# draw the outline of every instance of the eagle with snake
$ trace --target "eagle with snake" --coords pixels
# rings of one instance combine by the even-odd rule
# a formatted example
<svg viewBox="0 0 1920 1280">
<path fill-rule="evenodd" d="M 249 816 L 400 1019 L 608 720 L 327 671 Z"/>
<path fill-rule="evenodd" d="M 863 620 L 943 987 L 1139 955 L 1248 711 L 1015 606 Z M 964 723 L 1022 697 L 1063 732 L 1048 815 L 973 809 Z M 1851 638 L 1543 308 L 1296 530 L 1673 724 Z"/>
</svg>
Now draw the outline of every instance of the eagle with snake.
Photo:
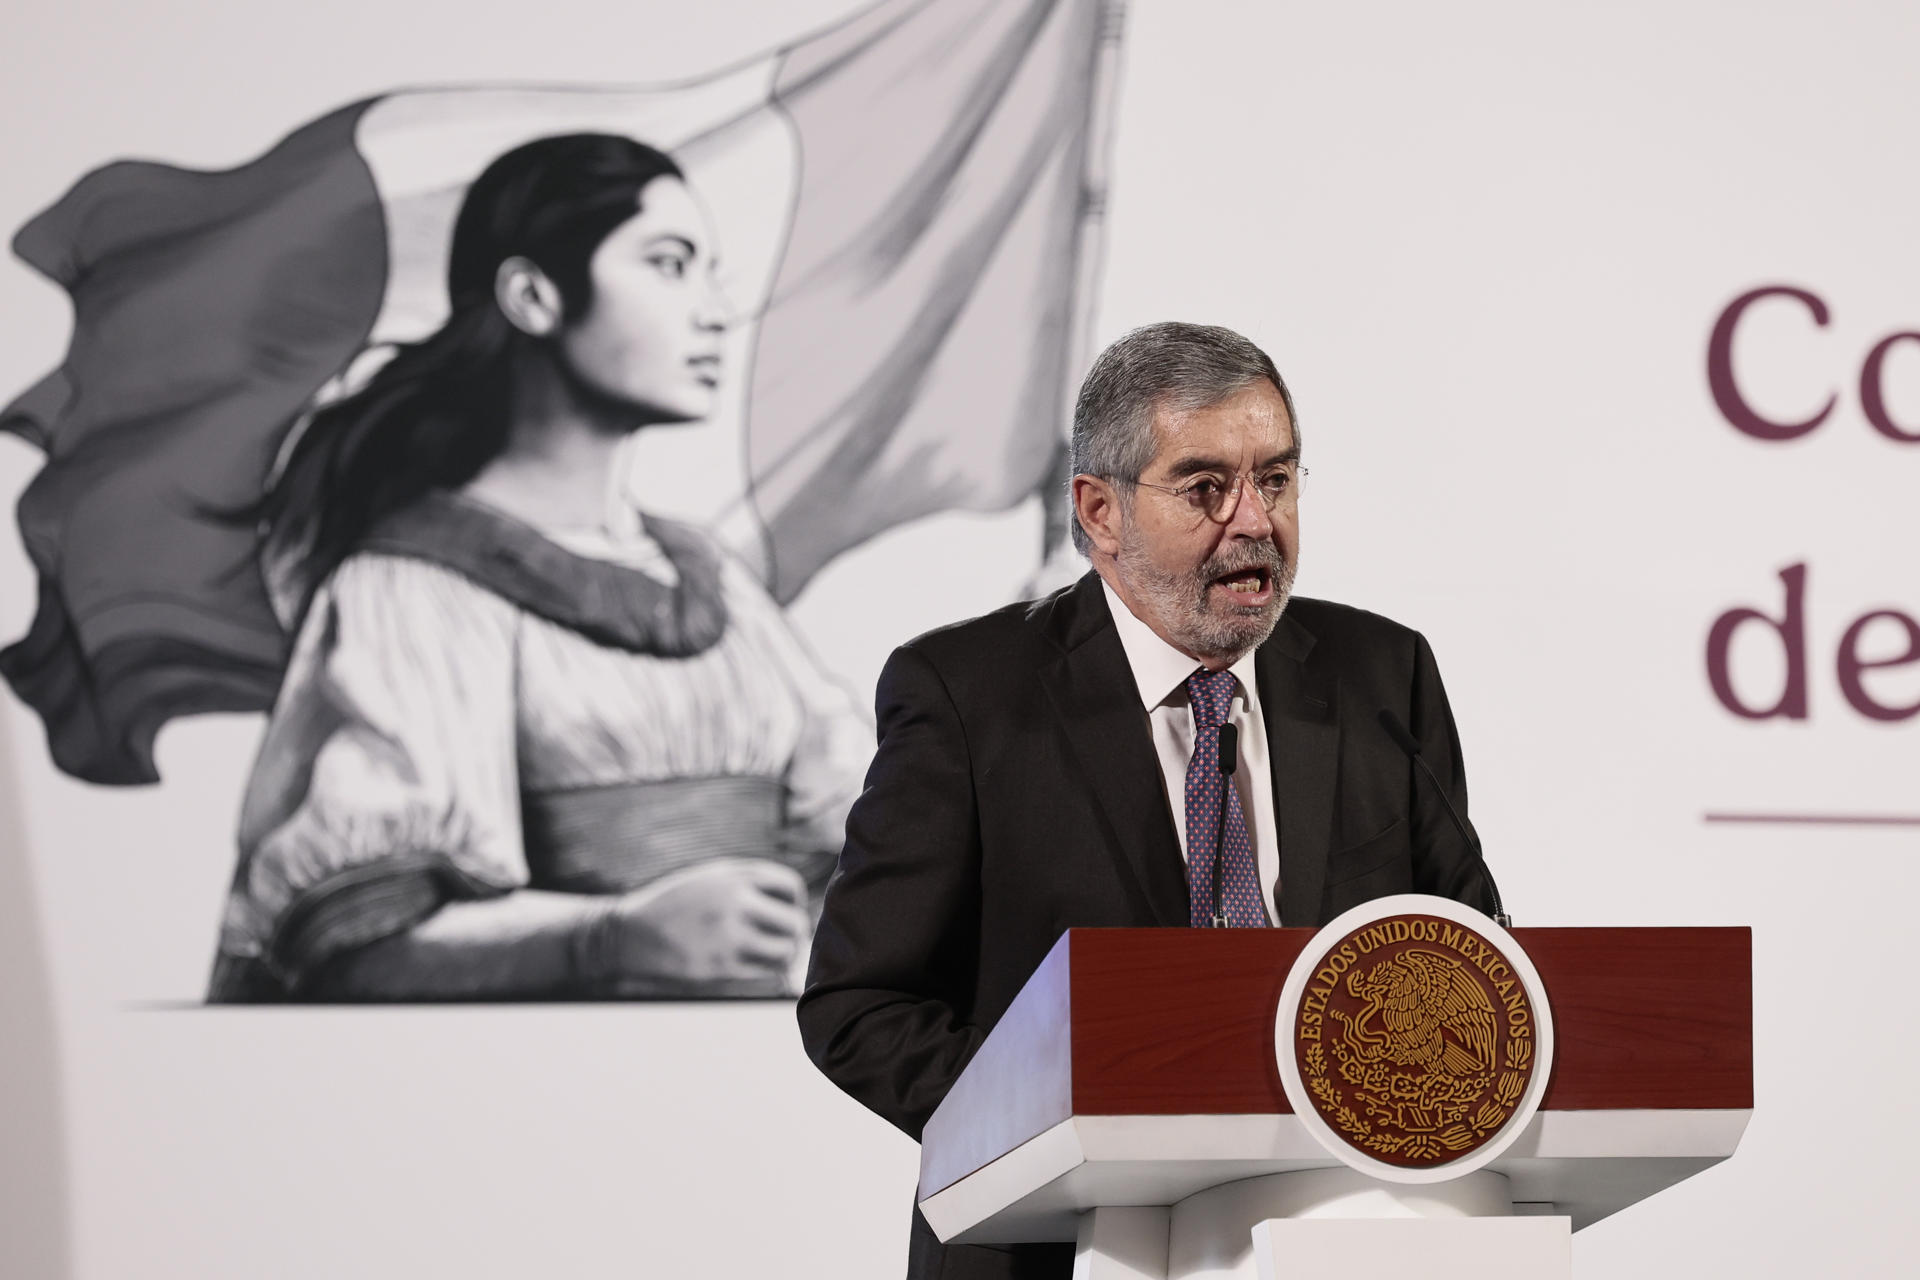
<svg viewBox="0 0 1920 1280">
<path fill-rule="evenodd" d="M 1383 1060 L 1397 1067 L 1416 1067 L 1457 1077 L 1488 1071 L 1494 1063 L 1496 1013 L 1490 998 L 1459 959 L 1425 949 L 1411 949 L 1347 976 L 1347 991 L 1364 1005 L 1357 1014 L 1329 1011 L 1347 1027 L 1349 1047 L 1361 1062 L 1371 1064 Z"/>
</svg>

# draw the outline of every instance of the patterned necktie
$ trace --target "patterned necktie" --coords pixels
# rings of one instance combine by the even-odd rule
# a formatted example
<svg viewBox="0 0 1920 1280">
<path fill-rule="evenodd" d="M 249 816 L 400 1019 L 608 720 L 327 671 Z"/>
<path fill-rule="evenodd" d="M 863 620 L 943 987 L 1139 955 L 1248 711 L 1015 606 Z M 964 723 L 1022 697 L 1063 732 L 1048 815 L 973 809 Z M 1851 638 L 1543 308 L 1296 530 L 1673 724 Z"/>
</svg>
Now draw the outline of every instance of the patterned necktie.
<svg viewBox="0 0 1920 1280">
<path fill-rule="evenodd" d="M 1195 724 L 1194 746 L 1186 777 L 1186 824 L 1190 923 L 1197 928 L 1212 924 L 1214 854 L 1218 837 L 1221 856 L 1221 912 L 1232 927 L 1259 927 L 1271 924 L 1258 876 L 1256 859 L 1239 798 L 1219 769 L 1220 726 L 1226 721 L 1238 682 L 1231 671 L 1207 672 L 1204 668 L 1195 671 L 1186 681 Z M 1222 825 L 1222 799 L 1227 801 Z"/>
</svg>

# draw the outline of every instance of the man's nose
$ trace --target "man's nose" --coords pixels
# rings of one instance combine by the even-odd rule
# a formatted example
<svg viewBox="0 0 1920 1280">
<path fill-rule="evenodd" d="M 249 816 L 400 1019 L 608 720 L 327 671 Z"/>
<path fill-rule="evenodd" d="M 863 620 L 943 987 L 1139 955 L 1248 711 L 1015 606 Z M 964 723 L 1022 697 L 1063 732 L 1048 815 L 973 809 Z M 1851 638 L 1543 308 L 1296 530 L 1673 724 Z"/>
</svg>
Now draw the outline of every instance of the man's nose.
<svg viewBox="0 0 1920 1280">
<path fill-rule="evenodd" d="M 1235 480 L 1235 488 L 1229 499 L 1234 504 L 1226 524 L 1228 534 L 1257 538 L 1271 537 L 1270 515 L 1259 496 L 1256 485 L 1243 473 Z"/>
</svg>

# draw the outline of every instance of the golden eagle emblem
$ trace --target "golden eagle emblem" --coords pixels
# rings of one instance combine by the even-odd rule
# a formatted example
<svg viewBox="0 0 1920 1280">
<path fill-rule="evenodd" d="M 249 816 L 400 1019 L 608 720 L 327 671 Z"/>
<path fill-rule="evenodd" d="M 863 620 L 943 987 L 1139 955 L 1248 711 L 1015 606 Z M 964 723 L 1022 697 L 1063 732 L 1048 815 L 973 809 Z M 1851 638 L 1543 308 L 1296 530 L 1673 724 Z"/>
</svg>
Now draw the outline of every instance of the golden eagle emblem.
<svg viewBox="0 0 1920 1280">
<path fill-rule="evenodd" d="M 1531 1010 L 1525 990 L 1506 958 L 1474 930 L 1453 921 L 1403 915 L 1362 926 L 1326 952 L 1294 1015 L 1296 1059 L 1317 1111 L 1342 1138 L 1374 1159 L 1407 1167 L 1430 1167 L 1460 1158 L 1491 1139 L 1513 1113 L 1533 1068 Z"/>
</svg>

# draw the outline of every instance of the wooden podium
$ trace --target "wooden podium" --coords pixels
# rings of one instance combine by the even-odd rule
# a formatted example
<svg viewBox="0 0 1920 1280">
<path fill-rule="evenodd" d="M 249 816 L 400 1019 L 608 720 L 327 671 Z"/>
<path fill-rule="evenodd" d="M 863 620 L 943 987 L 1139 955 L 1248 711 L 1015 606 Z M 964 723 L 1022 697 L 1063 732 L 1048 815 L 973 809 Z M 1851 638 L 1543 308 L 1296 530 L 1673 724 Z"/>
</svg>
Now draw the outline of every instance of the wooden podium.
<svg viewBox="0 0 1920 1280">
<path fill-rule="evenodd" d="M 1509 1233 L 1459 1244 L 1460 1257 L 1493 1258 L 1529 1231 L 1524 1275 L 1568 1248 L 1565 1236 L 1731 1156 L 1752 1113 L 1751 932 L 1744 928 L 1535 928 L 1510 931 L 1537 971 L 1551 1006 L 1556 1046 L 1540 1109 L 1487 1169 L 1424 1187 L 1388 1187 L 1346 1167 L 1293 1113 L 1276 1068 L 1275 1015 L 1284 979 L 1315 930 L 1074 929 L 1064 935 L 1031 978 L 924 1129 L 918 1202 L 941 1239 L 972 1244 L 1079 1240 L 1078 1277 L 1184 1277 L 1277 1274 L 1274 1253 L 1304 1267 L 1303 1240 L 1275 1235 L 1291 1219 L 1319 1219 L 1314 1238 L 1339 1254 L 1342 1277 L 1366 1276 L 1369 1256 L 1398 1259 L 1379 1274 L 1404 1274 L 1406 1256 L 1395 1243 L 1410 1224 L 1356 1223 L 1353 1218 L 1428 1218 L 1435 1231 Z M 1508 1274 L 1474 1262 L 1473 1276 Z"/>
</svg>

